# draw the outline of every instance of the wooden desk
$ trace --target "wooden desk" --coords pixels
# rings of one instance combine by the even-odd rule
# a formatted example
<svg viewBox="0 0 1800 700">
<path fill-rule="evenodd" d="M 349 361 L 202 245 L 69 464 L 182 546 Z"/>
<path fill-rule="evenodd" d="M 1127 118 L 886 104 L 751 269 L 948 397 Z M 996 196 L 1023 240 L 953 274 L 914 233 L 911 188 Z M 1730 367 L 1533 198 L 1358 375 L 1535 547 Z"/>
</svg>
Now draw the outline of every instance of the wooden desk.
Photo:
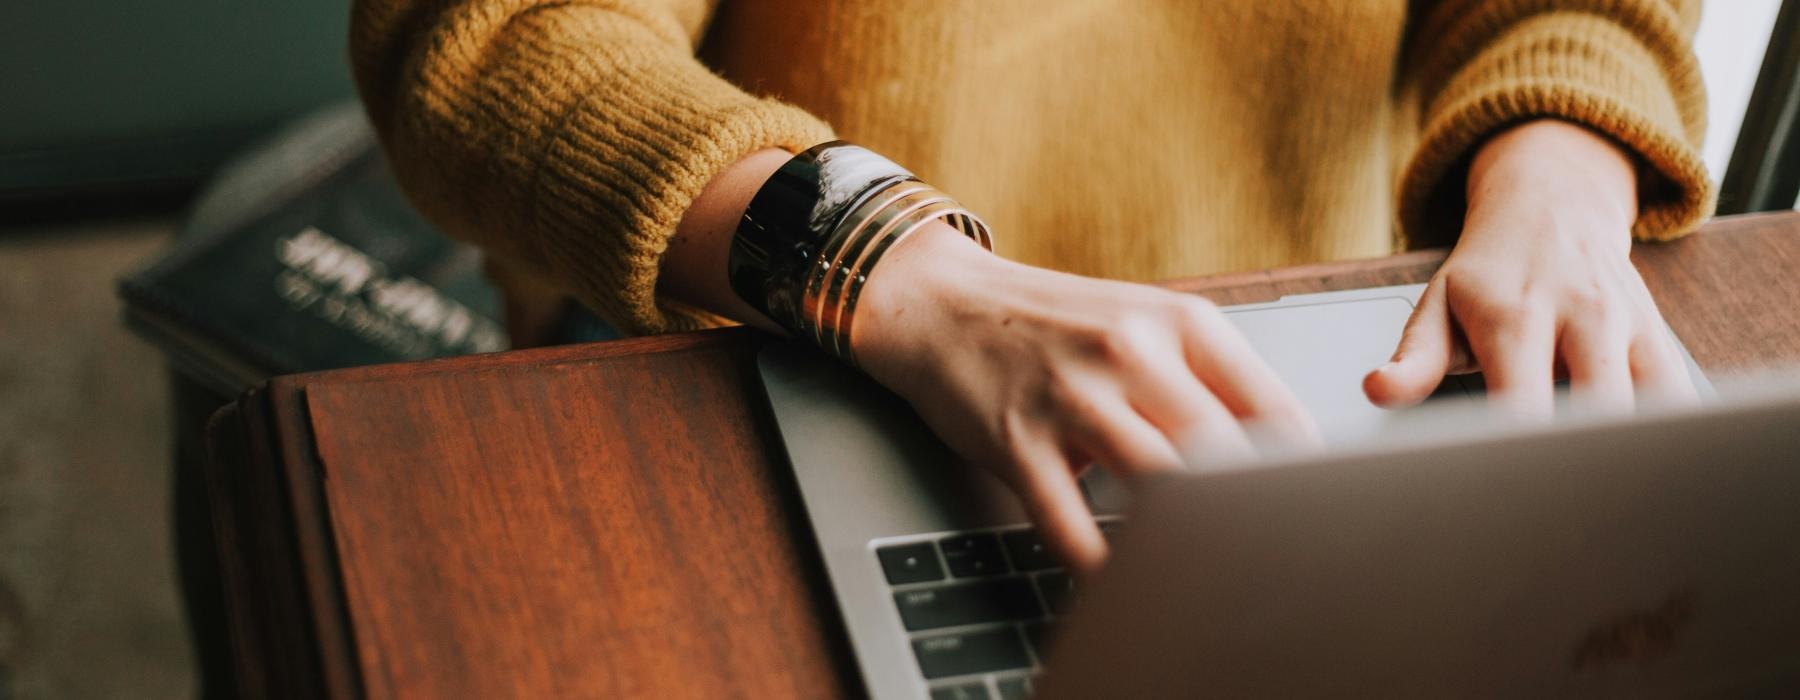
<svg viewBox="0 0 1800 700">
<path fill-rule="evenodd" d="M 417 697 L 821 697 L 859 694 L 859 682 L 753 367 L 760 334 L 726 330 L 283 377 L 214 417 L 211 482 L 243 679 L 251 695 Z M 1800 213 L 1725 219 L 1678 243 L 1638 248 L 1637 261 L 1668 319 L 1703 367 L 1711 371 L 1800 361 Z M 1226 304 L 1268 300 L 1287 294 L 1424 281 L 1443 257 L 1438 251 L 1384 259 L 1204 278 L 1170 285 Z"/>
</svg>

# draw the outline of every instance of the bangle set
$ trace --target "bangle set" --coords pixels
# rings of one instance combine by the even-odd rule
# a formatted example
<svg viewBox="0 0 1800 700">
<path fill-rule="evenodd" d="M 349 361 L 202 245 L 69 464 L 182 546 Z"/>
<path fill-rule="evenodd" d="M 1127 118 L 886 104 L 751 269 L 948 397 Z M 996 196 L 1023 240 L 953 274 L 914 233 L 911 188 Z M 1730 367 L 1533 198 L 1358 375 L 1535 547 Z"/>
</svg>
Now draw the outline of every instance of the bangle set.
<svg viewBox="0 0 1800 700">
<path fill-rule="evenodd" d="M 939 219 L 991 251 L 990 231 L 979 218 L 894 163 L 863 148 L 838 141 L 818 145 L 794 157 L 763 185 L 747 208 L 734 236 L 728 263 L 728 279 L 737 296 L 796 336 L 855 366 L 856 362 L 851 341 L 858 301 L 871 273 L 889 249 Z"/>
</svg>

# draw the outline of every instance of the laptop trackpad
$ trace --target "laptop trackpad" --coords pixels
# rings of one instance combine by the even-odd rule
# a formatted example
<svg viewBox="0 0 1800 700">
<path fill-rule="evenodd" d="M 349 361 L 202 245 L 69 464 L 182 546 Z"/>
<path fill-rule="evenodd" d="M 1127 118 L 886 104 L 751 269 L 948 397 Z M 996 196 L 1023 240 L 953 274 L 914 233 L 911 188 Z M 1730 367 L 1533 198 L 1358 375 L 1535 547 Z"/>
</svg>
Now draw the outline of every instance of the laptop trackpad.
<svg viewBox="0 0 1800 700">
<path fill-rule="evenodd" d="M 1414 308 L 1410 299 L 1397 295 L 1343 301 L 1295 304 L 1283 301 L 1274 306 L 1225 307 L 1224 311 L 1316 419 L 1328 444 L 1336 445 L 1367 439 L 1379 433 L 1394 415 L 1371 404 L 1360 389 L 1363 376 L 1389 359 Z M 1084 477 L 1083 483 L 1095 513 L 1124 514 L 1128 499 L 1127 489 L 1104 471 L 1096 468 Z M 1462 395 L 1460 382 L 1452 377 L 1450 391 Z"/>
<path fill-rule="evenodd" d="M 1370 403 L 1360 387 L 1366 374 L 1390 359 L 1413 308 L 1411 300 L 1399 295 L 1358 300 L 1235 310 L 1226 308 L 1227 315 L 1315 418 L 1328 444 L 1342 444 L 1367 439 L 1379 433 L 1394 414 Z"/>
</svg>

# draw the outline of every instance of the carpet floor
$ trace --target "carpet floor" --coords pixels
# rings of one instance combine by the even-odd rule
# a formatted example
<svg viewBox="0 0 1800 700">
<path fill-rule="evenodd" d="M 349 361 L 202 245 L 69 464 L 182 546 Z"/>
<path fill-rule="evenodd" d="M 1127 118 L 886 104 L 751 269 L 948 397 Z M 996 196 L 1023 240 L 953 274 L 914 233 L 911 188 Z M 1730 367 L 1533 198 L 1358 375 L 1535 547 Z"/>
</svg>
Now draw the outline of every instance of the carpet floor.
<svg viewBox="0 0 1800 700">
<path fill-rule="evenodd" d="M 114 280 L 151 257 L 172 235 L 174 220 L 157 217 L 0 226 L 0 698 L 191 698 L 194 676 L 179 600 L 170 530 L 171 419 L 166 378 L 157 352 L 122 328 Z"/>
</svg>

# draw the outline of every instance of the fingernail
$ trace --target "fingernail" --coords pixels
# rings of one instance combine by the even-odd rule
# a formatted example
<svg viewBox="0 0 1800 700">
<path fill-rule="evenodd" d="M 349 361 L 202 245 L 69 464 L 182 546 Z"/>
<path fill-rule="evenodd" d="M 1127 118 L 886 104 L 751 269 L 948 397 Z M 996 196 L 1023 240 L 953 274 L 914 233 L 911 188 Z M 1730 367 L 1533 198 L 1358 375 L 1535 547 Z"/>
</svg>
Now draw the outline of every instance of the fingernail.
<svg viewBox="0 0 1800 700">
<path fill-rule="evenodd" d="M 1375 371 L 1379 373 L 1385 373 L 1390 371 L 1398 366 L 1398 360 L 1392 360 L 1377 368 Z"/>
</svg>

